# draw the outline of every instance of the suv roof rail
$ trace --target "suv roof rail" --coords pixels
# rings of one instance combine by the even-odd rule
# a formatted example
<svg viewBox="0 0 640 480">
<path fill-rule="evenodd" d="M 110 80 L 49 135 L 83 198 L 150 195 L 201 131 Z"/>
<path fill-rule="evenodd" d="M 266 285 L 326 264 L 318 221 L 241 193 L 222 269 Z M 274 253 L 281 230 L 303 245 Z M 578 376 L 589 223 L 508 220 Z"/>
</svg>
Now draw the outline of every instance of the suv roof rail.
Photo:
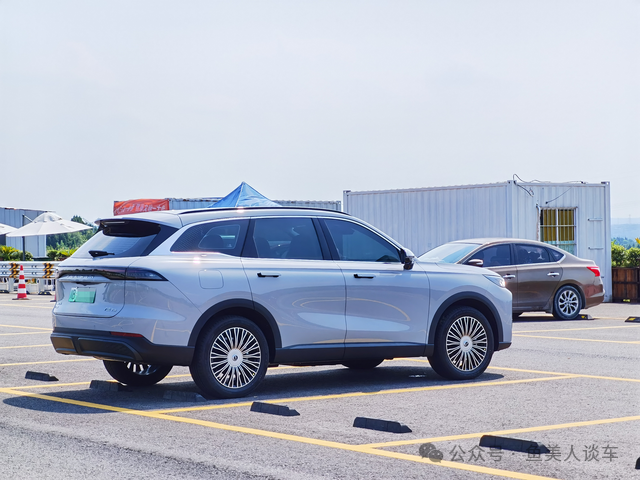
<svg viewBox="0 0 640 480">
<path fill-rule="evenodd" d="M 349 213 L 335 210 L 312 207 L 284 206 L 278 207 L 238 207 L 216 208 L 210 208 L 191 210 L 187 210 L 179 211 L 177 215 L 182 215 L 186 214 L 206 212 L 217 211 L 234 211 L 242 209 L 243 210 L 278 210 L 282 209 L 293 210 L 309 210 L 329 212 L 342 214 L 347 216 L 351 216 Z"/>
</svg>

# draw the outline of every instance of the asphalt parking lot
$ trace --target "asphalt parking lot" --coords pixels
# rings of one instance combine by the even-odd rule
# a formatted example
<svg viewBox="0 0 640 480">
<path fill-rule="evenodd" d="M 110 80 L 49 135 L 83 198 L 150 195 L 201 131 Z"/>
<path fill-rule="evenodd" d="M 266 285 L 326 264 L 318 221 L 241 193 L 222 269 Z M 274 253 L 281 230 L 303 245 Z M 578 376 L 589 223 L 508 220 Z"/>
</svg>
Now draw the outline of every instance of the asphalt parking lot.
<svg viewBox="0 0 640 480">
<path fill-rule="evenodd" d="M 99 360 L 57 355 L 50 344 L 52 296 L 31 296 L 29 301 L 13 301 L 14 295 L 0 294 L 0 478 L 22 479 L 84 477 L 102 479 L 191 478 L 402 478 L 406 479 L 545 478 L 640 478 L 635 466 L 640 454 L 640 323 L 625 323 L 626 318 L 640 314 L 639 305 L 606 304 L 584 312 L 594 316 L 589 320 L 557 321 L 549 315 L 526 314 L 514 323 L 514 346 L 495 355 L 487 372 L 472 382 L 447 382 L 432 372 L 426 359 L 397 359 L 365 373 L 338 367 L 273 367 L 254 397 L 237 400 L 206 400 L 196 396 L 197 390 L 185 367 L 177 367 L 157 386 L 116 391 L 113 384 L 90 389 L 91 380 L 111 380 Z M 549 452 L 534 449 L 523 453 L 478 446 L 483 434 L 540 442 Z M 352 427 L 356 416 L 395 421 L 412 429 L 409 433 L 394 433 Z M 281 416 L 249 411 L 254 400 L 287 406 L 297 411 L 299 416 Z M 48 382 L 24 378 L 27 370 L 53 375 L 59 380 Z M 443 456 L 421 456 L 428 443 Z"/>
</svg>

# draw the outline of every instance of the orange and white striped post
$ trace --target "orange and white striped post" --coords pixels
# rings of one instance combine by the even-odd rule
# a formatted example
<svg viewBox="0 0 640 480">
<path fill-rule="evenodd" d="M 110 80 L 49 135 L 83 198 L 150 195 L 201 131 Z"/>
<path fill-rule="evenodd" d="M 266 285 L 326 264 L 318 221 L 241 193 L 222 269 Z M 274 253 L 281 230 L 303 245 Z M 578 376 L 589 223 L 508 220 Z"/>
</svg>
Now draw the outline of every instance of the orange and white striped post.
<svg viewBox="0 0 640 480">
<path fill-rule="evenodd" d="M 25 281 L 23 265 L 21 263 L 20 268 L 18 291 L 17 296 L 15 300 L 28 300 L 26 289 L 26 283 Z"/>
</svg>

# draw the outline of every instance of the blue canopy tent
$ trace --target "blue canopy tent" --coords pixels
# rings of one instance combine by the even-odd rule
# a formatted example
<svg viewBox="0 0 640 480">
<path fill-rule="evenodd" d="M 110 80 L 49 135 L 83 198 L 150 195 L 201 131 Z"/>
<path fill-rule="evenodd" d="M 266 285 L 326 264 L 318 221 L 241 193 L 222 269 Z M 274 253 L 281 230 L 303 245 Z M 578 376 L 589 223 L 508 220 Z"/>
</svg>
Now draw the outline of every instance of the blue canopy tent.
<svg viewBox="0 0 640 480">
<path fill-rule="evenodd" d="M 229 194 L 220 200 L 208 206 L 208 208 L 248 207 L 280 207 L 280 205 L 270 200 L 258 192 L 244 181 L 238 187 Z"/>
</svg>

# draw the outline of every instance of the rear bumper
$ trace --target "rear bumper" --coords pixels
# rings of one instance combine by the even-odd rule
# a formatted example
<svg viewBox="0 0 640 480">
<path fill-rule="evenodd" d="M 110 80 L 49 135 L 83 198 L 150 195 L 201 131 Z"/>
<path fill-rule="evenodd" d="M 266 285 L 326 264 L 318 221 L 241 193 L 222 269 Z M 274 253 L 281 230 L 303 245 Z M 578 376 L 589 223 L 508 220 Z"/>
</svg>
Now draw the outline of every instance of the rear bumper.
<svg viewBox="0 0 640 480">
<path fill-rule="evenodd" d="M 155 365 L 179 365 L 186 366 L 190 365 L 193 357 L 194 347 L 158 345 L 150 342 L 145 337 L 117 337 L 106 333 L 89 330 L 55 328 L 50 339 L 57 353 L 68 355 L 92 356 L 99 359 L 143 363 Z"/>
<path fill-rule="evenodd" d="M 590 308 L 600 304 L 604 301 L 605 294 L 604 287 L 601 282 L 599 285 L 595 285 L 585 288 L 585 308 Z"/>
</svg>

